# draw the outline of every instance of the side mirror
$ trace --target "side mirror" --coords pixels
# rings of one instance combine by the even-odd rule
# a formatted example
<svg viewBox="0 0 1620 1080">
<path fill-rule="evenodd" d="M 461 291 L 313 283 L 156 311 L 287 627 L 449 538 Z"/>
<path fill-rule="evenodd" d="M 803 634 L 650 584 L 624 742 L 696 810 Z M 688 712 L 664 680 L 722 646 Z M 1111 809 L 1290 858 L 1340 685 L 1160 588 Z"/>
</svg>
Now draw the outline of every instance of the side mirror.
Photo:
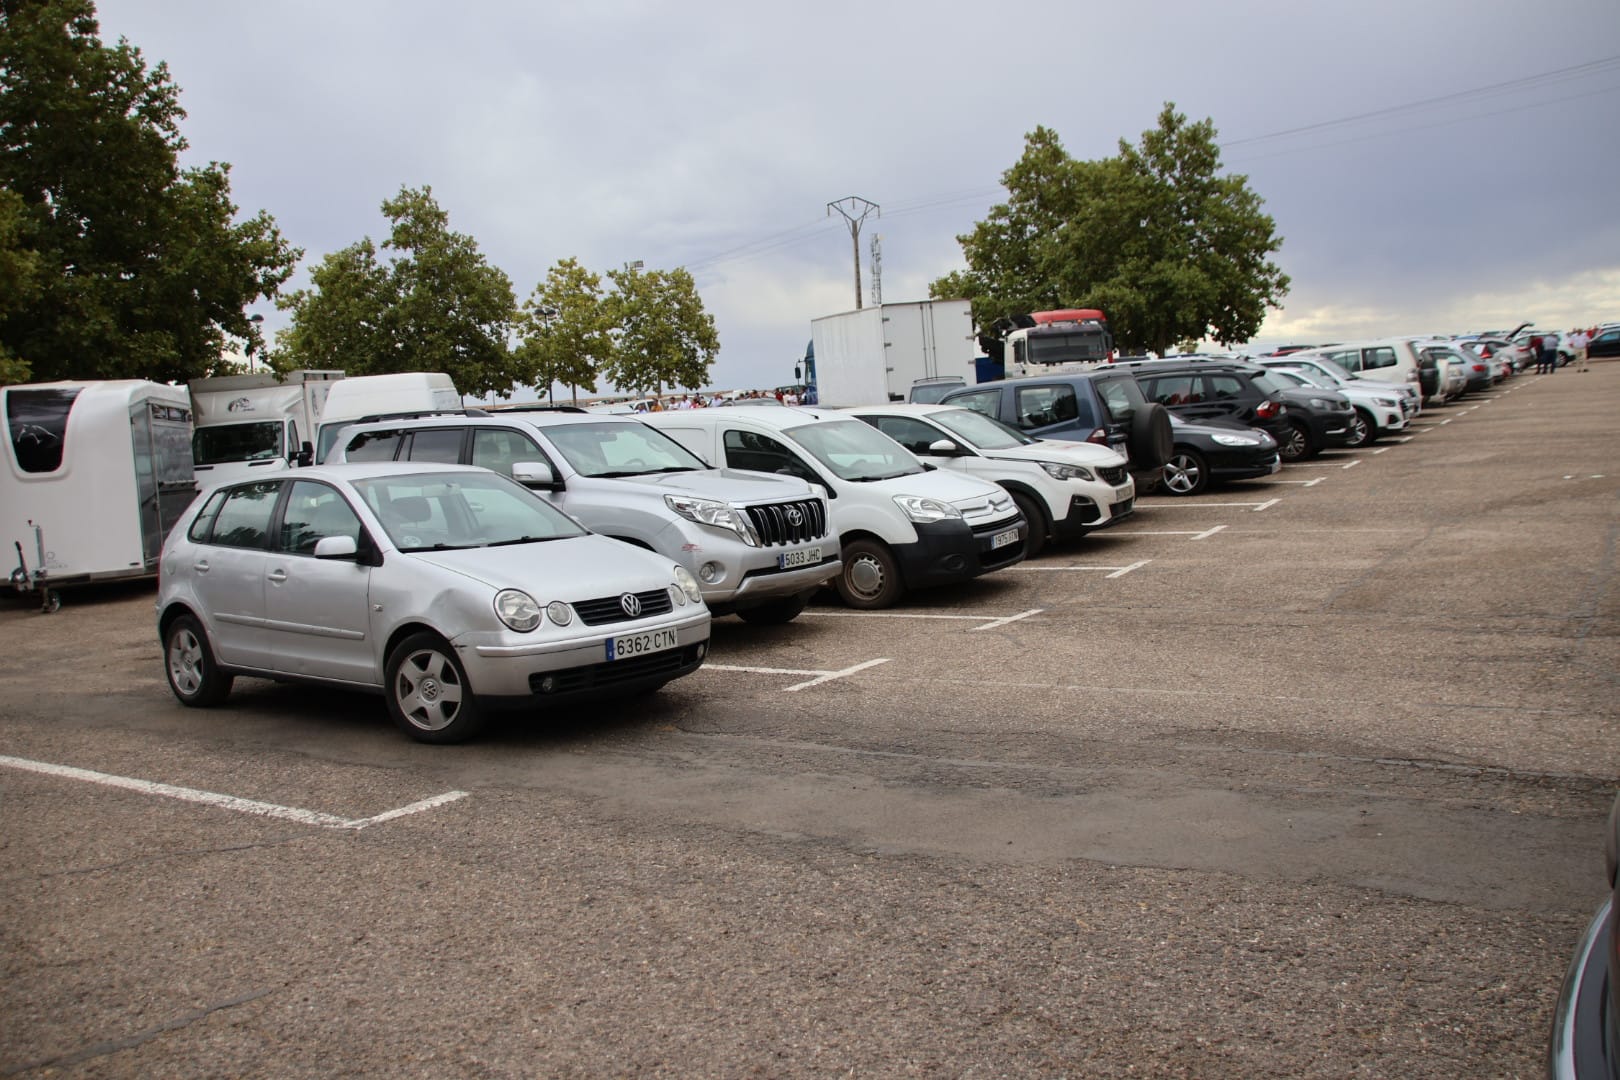
<svg viewBox="0 0 1620 1080">
<path fill-rule="evenodd" d="M 359 549 L 355 539 L 346 535 L 324 537 L 318 540 L 313 551 L 316 558 L 336 560 L 356 558 Z"/>
<path fill-rule="evenodd" d="M 525 461 L 512 464 L 512 478 L 522 485 L 531 488 L 554 488 L 559 485 L 556 475 L 549 464 L 543 461 Z"/>
<path fill-rule="evenodd" d="M 943 456 L 959 456 L 961 449 L 954 441 L 947 439 L 940 439 L 928 445 L 925 452 L 930 455 Z"/>
<path fill-rule="evenodd" d="M 314 454 L 313 442 L 304 441 L 299 449 L 292 457 L 293 464 L 299 467 L 308 467 L 313 464 Z"/>
</svg>

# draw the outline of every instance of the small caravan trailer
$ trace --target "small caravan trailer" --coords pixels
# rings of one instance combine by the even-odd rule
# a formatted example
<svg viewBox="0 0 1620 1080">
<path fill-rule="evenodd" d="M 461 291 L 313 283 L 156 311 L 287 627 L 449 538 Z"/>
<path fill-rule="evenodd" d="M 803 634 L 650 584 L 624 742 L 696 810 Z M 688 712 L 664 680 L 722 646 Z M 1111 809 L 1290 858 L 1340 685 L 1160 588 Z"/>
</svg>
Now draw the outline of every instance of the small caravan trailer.
<svg viewBox="0 0 1620 1080">
<path fill-rule="evenodd" d="M 17 560 L 10 582 L 19 591 L 40 590 L 43 610 L 55 610 L 60 601 L 53 590 L 59 586 L 155 575 L 166 533 L 195 496 L 191 441 L 191 403 L 186 389 L 137 379 L 16 385 L 0 389 L 0 420 L 4 425 L 4 464 L 0 468 L 0 540 Z"/>
</svg>

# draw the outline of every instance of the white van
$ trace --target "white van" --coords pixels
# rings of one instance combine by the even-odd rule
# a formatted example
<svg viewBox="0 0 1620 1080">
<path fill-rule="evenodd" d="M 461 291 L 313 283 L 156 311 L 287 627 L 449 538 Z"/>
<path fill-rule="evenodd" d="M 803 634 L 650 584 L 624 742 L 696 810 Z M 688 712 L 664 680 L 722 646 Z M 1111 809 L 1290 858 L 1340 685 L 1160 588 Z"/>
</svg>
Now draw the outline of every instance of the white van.
<svg viewBox="0 0 1620 1080">
<path fill-rule="evenodd" d="M 349 377 L 333 383 L 324 403 L 317 432 L 315 459 L 324 463 L 342 427 L 368 417 L 375 418 L 456 410 L 462 407 L 461 397 L 449 375 L 444 373 L 405 372 Z"/>
<path fill-rule="evenodd" d="M 959 581 L 1019 563 L 1025 557 L 1029 526 L 1009 494 L 991 481 L 926 466 L 894 440 L 848 414 L 815 408 L 738 406 L 721 409 L 693 409 L 646 414 L 638 419 L 669 434 L 711 465 L 800 477 L 825 489 L 844 564 L 835 585 L 847 605 L 865 610 L 892 606 L 910 589 Z"/>
<path fill-rule="evenodd" d="M 12 385 L 0 392 L 0 411 L 5 427 L 4 464 L 0 467 L 0 543 L 19 561 L 10 581 L 18 591 L 41 590 L 43 610 L 54 611 L 60 602 L 54 587 L 111 579 L 147 577 L 156 574 L 163 540 L 196 495 L 191 439 L 192 411 L 187 389 L 138 379 Z"/>
<path fill-rule="evenodd" d="M 1416 344 L 1426 339 L 1422 337 L 1400 337 L 1339 343 L 1308 350 L 1311 355 L 1326 357 L 1363 379 L 1408 384 L 1417 389 L 1420 397 L 1431 400 L 1439 391 L 1433 386 L 1424 388 L 1420 372 L 1423 362 Z"/>
</svg>

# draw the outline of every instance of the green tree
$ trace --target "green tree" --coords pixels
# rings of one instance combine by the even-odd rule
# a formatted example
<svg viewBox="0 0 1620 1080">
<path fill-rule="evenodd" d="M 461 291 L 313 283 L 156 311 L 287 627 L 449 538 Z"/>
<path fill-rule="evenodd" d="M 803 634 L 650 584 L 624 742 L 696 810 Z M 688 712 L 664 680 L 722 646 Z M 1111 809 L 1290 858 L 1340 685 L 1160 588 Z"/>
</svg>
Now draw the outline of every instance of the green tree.
<svg viewBox="0 0 1620 1080">
<path fill-rule="evenodd" d="M 543 390 L 549 399 L 558 381 L 574 389 L 595 390 L 597 372 L 612 356 L 611 314 L 604 301 L 601 278 L 571 258 L 560 261 L 548 271 L 546 280 L 537 286 L 516 320 L 520 340 L 516 353 L 522 381 Z"/>
<path fill-rule="evenodd" d="M 27 363 L 34 379 L 137 377 L 180 381 L 207 374 L 219 364 L 228 337 L 256 350 L 263 341 L 244 309 L 256 300 L 274 295 L 300 258 L 264 211 L 237 223 L 238 208 L 230 201 L 228 164 L 181 170 L 177 157 L 188 147 L 178 128 L 185 114 L 165 64 L 149 69 L 141 53 L 126 41 L 104 47 L 91 0 L 0 0 L 0 188 L 17 199 L 0 218 L 13 215 L 11 239 L 0 241 L 0 249 L 29 264 L 27 292 L 8 296 L 0 313 L 0 352 Z"/>
<path fill-rule="evenodd" d="M 601 373 L 619 389 L 660 394 L 665 386 L 698 390 L 705 382 L 720 344 L 712 315 L 706 314 L 691 274 L 681 267 L 671 271 L 646 271 L 631 267 L 608 272 L 616 291 L 606 300 L 613 327 L 614 349 Z"/>
<path fill-rule="evenodd" d="M 12 311 L 24 308 L 36 298 L 39 292 L 38 273 L 39 258 L 37 253 L 23 246 L 21 242 L 21 232 L 25 218 L 25 206 L 21 197 L 12 191 L 0 189 L 0 322 Z M 10 353 L 4 342 L 0 339 L 0 385 L 20 383 L 29 381 L 31 369 L 26 361 Z"/>
<path fill-rule="evenodd" d="M 369 237 L 327 256 L 311 271 L 311 286 L 282 296 L 276 304 L 292 314 L 290 325 L 279 334 L 271 363 L 278 371 L 299 368 L 340 368 L 352 375 L 439 370 L 449 374 L 462 394 L 508 393 L 525 372 L 507 342 L 516 316 L 516 302 L 509 277 L 486 260 L 471 237 L 449 230 L 449 219 L 426 186 L 420 189 L 402 188 L 399 195 L 382 203 L 382 212 L 393 225 L 384 249 L 397 253 L 385 263 Z"/>
<path fill-rule="evenodd" d="M 970 298 L 978 326 L 1012 313 L 1063 307 L 1092 307 L 1104 310 L 1122 349 L 1163 351 L 1180 342 L 1210 339 L 1225 343 L 1245 341 L 1258 330 L 1268 307 L 1278 306 L 1290 282 L 1269 257 L 1282 246 L 1273 221 L 1243 175 L 1222 175 L 1213 122 L 1191 123 L 1168 102 L 1137 148 L 1121 140 L 1118 157 L 1078 162 L 1067 155 L 1053 132 L 1041 127 L 1027 137 L 1024 156 L 1002 176 L 1009 196 L 968 234 L 958 238 L 969 267 L 937 279 L 930 288 L 932 296 Z"/>
</svg>

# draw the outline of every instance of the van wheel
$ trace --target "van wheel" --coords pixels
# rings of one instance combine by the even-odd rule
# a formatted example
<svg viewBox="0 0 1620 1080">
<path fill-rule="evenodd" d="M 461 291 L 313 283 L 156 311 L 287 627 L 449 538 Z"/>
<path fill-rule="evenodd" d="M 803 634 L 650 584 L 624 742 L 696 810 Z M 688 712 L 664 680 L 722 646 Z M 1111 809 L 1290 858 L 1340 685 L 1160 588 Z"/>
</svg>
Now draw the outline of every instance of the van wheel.
<svg viewBox="0 0 1620 1080">
<path fill-rule="evenodd" d="M 194 616 L 185 615 L 177 618 L 169 625 L 164 636 L 165 669 L 172 692 L 183 705 L 190 707 L 205 707 L 219 704 L 228 696 L 235 677 L 220 669 L 214 658 L 203 628 Z"/>
<path fill-rule="evenodd" d="M 1018 509 L 1028 522 L 1028 531 L 1026 543 L 1026 557 L 1032 558 L 1044 550 L 1047 543 L 1048 524 L 1040 506 L 1029 496 L 1019 493 L 1013 493 L 1012 497 Z"/>
<path fill-rule="evenodd" d="M 386 665 L 386 697 L 389 711 L 398 726 L 413 738 L 424 742 L 442 744 L 460 742 L 470 738 L 482 727 L 483 719 L 463 669 L 452 648 L 436 634 L 423 632 L 409 636 L 392 651 Z"/>
<path fill-rule="evenodd" d="M 806 596 L 789 596 L 779 598 L 762 604 L 737 610 L 737 614 L 743 621 L 755 625 L 783 625 L 790 622 L 801 613 L 806 605 Z"/>
<path fill-rule="evenodd" d="M 836 582 L 837 591 L 848 607 L 865 610 L 885 608 L 897 603 L 904 591 L 897 564 L 887 547 L 880 542 L 856 539 L 843 548 L 843 570 Z"/>
</svg>

